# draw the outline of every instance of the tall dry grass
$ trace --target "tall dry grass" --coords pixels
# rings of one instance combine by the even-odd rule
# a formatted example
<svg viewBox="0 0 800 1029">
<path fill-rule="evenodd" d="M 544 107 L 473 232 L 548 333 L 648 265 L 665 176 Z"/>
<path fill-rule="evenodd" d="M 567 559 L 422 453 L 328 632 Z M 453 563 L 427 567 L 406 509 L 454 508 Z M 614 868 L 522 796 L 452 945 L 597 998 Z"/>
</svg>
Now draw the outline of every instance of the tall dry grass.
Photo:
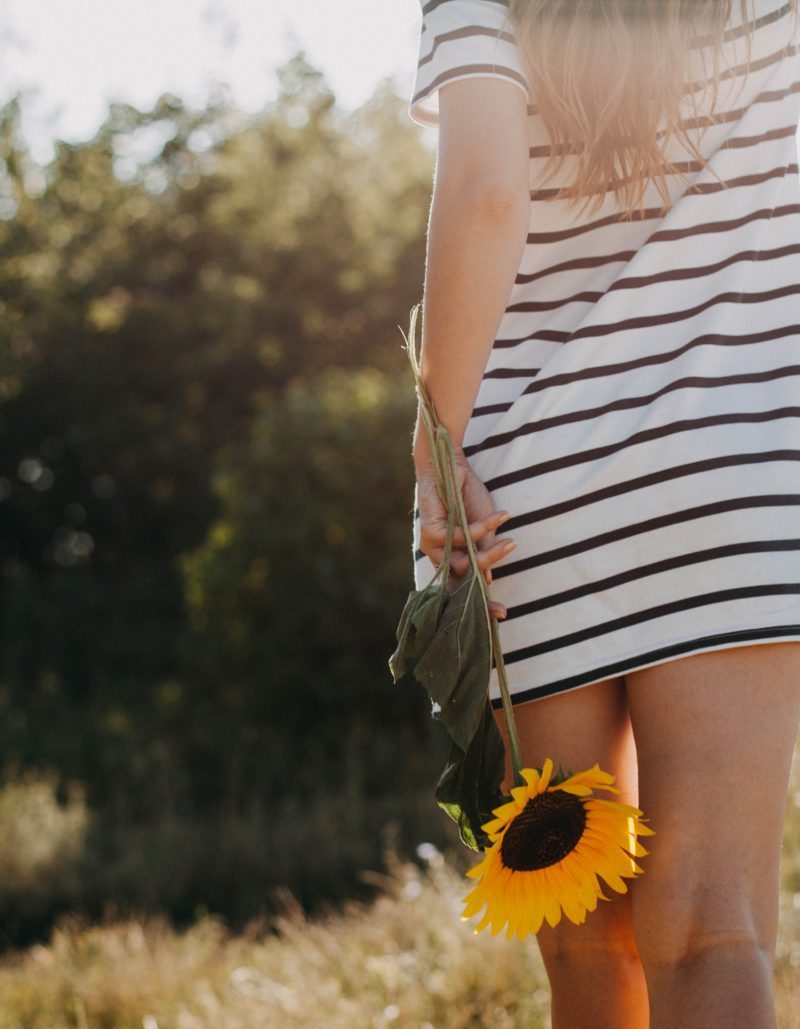
<svg viewBox="0 0 800 1029">
<path fill-rule="evenodd" d="M 385 871 L 364 873 L 364 879 L 378 888 L 375 898 L 324 909 L 308 919 L 290 892 L 283 892 L 281 913 L 270 921 L 252 922 L 243 934 L 233 934 L 215 917 L 204 918 L 185 932 L 177 932 L 163 917 L 145 917 L 93 926 L 73 916 L 61 919 L 47 944 L 7 954 L 0 964 L 0 1029 L 305 1029 L 480 1029 L 543 1029 L 549 1024 L 547 983 L 535 943 L 471 932 L 473 923 L 460 922 L 461 900 L 471 883 L 461 874 L 475 860 L 462 849 L 445 855 L 429 844 L 419 845 L 421 863 L 398 858 L 391 847 L 385 851 Z M 800 761 L 796 753 L 787 808 L 782 869 L 783 885 L 780 934 L 775 970 L 780 1029 L 800 1029 L 797 1000 L 800 995 Z"/>
</svg>

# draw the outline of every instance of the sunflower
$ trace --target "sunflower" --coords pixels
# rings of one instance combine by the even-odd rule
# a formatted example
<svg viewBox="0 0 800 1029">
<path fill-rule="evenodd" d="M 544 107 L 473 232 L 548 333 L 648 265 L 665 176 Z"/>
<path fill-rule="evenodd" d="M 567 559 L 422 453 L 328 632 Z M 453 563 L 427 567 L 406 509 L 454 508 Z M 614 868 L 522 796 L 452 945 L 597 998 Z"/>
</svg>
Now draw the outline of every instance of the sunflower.
<svg viewBox="0 0 800 1029">
<path fill-rule="evenodd" d="M 507 924 L 507 940 L 515 934 L 521 939 L 538 932 L 544 919 L 553 927 L 559 923 L 563 911 L 574 924 L 584 924 L 587 911 L 595 910 L 598 898 L 611 900 L 602 893 L 598 876 L 619 893 L 628 892 L 623 877 L 632 877 L 643 871 L 632 858 L 648 854 L 636 836 L 653 834 L 638 808 L 592 796 L 595 789 L 619 793 L 611 784 L 615 778 L 595 764 L 591 769 L 553 780 L 553 761 L 548 758 L 541 769 L 525 768 L 519 771 L 526 784 L 511 789 L 512 800 L 493 810 L 496 818 L 482 825 L 492 843 L 481 862 L 467 871 L 466 876 L 481 880 L 464 899 L 463 922 L 479 912 L 486 903 L 487 910 L 474 930 L 475 934 L 490 925 L 493 937 Z"/>
</svg>

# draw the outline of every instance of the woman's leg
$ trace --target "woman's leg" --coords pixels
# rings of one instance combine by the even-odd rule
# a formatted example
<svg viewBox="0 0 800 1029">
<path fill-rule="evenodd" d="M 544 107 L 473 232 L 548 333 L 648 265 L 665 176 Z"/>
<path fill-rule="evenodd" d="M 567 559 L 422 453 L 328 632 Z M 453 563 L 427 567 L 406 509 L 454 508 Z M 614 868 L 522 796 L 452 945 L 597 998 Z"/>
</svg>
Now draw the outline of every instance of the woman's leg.
<svg viewBox="0 0 800 1029">
<path fill-rule="evenodd" d="M 788 784 L 800 713 L 800 643 L 787 641 L 702 653 L 628 674 L 625 678 L 638 758 L 640 805 L 656 834 L 644 841 L 649 853 L 643 860 L 644 874 L 632 883 L 633 922 L 649 991 L 652 1029 L 691 1029 L 725 1025 L 726 1029 L 776 1029 L 772 976 L 778 924 L 780 850 Z"/>
<path fill-rule="evenodd" d="M 584 925 L 575 925 L 564 916 L 554 929 L 545 922 L 536 937 L 552 989 L 552 1029 L 646 1029 L 649 1020 L 646 983 L 637 952 L 632 923 L 630 893 L 622 895 L 607 891 L 613 899 L 609 904 L 599 900 L 597 910 L 588 914 Z M 624 680 L 619 678 L 581 687 L 562 694 L 515 705 L 514 714 L 519 736 L 523 766 L 541 766 L 547 757 L 574 771 L 584 770 L 599 761 L 601 768 L 614 774 L 621 794 L 612 798 L 631 805 L 637 802 L 636 752 L 626 703 Z M 503 711 L 495 712 L 506 747 L 506 777 L 503 784 L 504 793 L 513 785 L 509 743 Z"/>
</svg>

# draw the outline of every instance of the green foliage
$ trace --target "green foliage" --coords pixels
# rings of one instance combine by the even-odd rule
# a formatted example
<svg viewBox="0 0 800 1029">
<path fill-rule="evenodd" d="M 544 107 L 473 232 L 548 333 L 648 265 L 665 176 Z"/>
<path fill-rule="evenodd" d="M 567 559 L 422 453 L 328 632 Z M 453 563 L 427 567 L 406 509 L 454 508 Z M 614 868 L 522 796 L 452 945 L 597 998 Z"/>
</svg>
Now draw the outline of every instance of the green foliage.
<svg viewBox="0 0 800 1029">
<path fill-rule="evenodd" d="M 396 322 L 422 292 L 424 235 L 434 160 L 387 82 L 355 113 L 342 113 L 319 72 L 299 53 L 279 71 L 280 95 L 259 113 L 246 116 L 220 96 L 199 111 L 166 94 L 148 112 L 114 103 L 93 140 L 58 145 L 45 167 L 33 161 L 21 130 L 22 104 L 15 96 L 0 108 L 0 714 L 4 743 L 0 769 L 53 768 L 62 781 L 82 782 L 95 820 L 89 843 L 119 869 L 126 840 L 167 838 L 159 825 L 195 825 L 207 833 L 261 809 L 266 823 L 286 799 L 303 803 L 325 779 L 354 797 L 404 790 L 431 777 L 427 715 L 413 699 L 392 693 L 384 658 L 411 571 L 412 399 Z M 201 873 L 179 890 L 133 855 L 126 876 L 96 877 L 97 888 L 131 898 L 160 890 L 164 903 L 184 910 L 213 896 L 222 911 L 242 907 L 235 867 L 204 885 Z M 354 832 L 375 835 L 376 827 L 355 815 Z"/>
<path fill-rule="evenodd" d="M 319 739 L 327 740 L 327 776 L 339 776 L 343 754 L 336 758 L 334 741 L 356 721 L 390 737 L 418 720 L 416 699 L 394 694 L 384 660 L 411 567 L 410 502 L 414 493 L 409 441 L 414 419 L 413 390 L 374 368 L 350 372 L 330 368 L 311 379 L 294 381 L 278 396 L 262 397 L 249 442 L 227 450 L 215 481 L 222 511 L 202 547 L 183 557 L 192 630 L 186 656 L 197 686 L 194 702 L 205 714 L 196 721 L 209 751 L 217 750 L 221 733 L 236 750 L 243 777 L 277 788 L 290 764 L 296 787 L 313 790 Z M 392 776 L 392 765 L 377 751 L 371 775 L 384 783 Z"/>
</svg>

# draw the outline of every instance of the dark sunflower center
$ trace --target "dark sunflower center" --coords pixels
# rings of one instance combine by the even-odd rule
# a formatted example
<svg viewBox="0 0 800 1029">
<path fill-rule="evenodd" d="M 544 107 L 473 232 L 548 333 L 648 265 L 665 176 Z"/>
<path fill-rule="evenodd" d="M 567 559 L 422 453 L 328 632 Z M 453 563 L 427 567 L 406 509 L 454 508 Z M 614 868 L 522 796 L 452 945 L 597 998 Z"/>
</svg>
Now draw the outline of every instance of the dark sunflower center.
<svg viewBox="0 0 800 1029">
<path fill-rule="evenodd" d="M 516 871 L 530 871 L 545 868 L 560 861 L 574 849 L 580 840 L 586 825 L 586 811 L 579 797 L 561 790 L 555 790 L 530 798 L 521 813 L 515 817 L 505 832 L 500 850 L 502 861 L 505 866 Z"/>
</svg>

